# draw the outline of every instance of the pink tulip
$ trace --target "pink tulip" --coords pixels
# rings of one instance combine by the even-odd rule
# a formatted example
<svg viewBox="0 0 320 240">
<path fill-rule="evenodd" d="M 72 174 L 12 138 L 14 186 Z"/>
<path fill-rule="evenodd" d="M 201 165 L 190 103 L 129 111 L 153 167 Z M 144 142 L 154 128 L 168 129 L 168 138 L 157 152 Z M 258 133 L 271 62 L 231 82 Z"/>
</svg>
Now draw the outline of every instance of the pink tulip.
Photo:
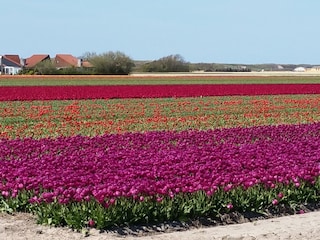
<svg viewBox="0 0 320 240">
<path fill-rule="evenodd" d="M 91 218 L 88 222 L 88 226 L 90 227 L 94 227 L 95 225 L 95 221 L 92 219 Z"/>
<path fill-rule="evenodd" d="M 233 204 L 232 203 L 228 203 L 230 204 L 226 204 L 228 205 L 226 206 L 228 209 L 232 209 L 233 208 Z"/>
<path fill-rule="evenodd" d="M 277 193 L 279 194 L 277 195 L 279 199 L 282 199 L 284 196 L 282 192 L 279 192 L 281 193 Z"/>
<path fill-rule="evenodd" d="M 273 205 L 277 205 L 278 204 L 278 200 L 277 199 L 273 199 L 272 202 Z"/>
<path fill-rule="evenodd" d="M 10 195 L 8 191 L 2 191 L 2 196 L 7 197 Z"/>
</svg>

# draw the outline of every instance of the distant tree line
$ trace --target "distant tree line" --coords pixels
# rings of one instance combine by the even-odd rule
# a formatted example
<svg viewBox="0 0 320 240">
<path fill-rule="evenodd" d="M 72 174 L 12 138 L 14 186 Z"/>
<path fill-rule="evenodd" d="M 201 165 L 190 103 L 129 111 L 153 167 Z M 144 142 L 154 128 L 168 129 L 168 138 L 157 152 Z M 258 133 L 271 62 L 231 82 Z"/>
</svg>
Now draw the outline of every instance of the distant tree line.
<svg viewBox="0 0 320 240">
<path fill-rule="evenodd" d="M 234 68 L 229 67 L 225 68 L 219 68 L 214 70 L 216 72 L 251 72 L 251 69 L 249 68 Z M 207 72 L 212 72 L 213 70 L 207 70 Z"/>
<path fill-rule="evenodd" d="M 250 72 L 252 71 L 251 67 L 249 67 L 246 65 L 231 64 L 213 63 L 193 63 L 195 64 L 190 64 L 190 67 L 191 71 L 195 71 L 214 72 Z"/>
<path fill-rule="evenodd" d="M 211 63 L 190 63 L 184 60 L 182 56 L 178 54 L 170 55 L 163 57 L 153 61 L 135 61 L 122 52 L 118 51 L 115 52 L 111 51 L 100 54 L 97 54 L 93 52 L 88 52 L 79 58 L 90 63 L 90 67 L 86 66 L 76 67 L 78 66 L 57 68 L 54 61 L 50 60 L 45 60 L 39 63 L 34 68 L 26 68 L 21 71 L 20 74 L 60 75 L 127 75 L 133 72 L 189 72 L 193 71 L 216 72 L 247 72 L 264 70 L 269 71 L 275 70 L 280 71 L 291 71 L 299 65 L 288 64 L 280 66 L 276 64 L 259 64 L 243 65 L 233 64 Z M 306 67 L 310 67 L 308 64 Z"/>
</svg>

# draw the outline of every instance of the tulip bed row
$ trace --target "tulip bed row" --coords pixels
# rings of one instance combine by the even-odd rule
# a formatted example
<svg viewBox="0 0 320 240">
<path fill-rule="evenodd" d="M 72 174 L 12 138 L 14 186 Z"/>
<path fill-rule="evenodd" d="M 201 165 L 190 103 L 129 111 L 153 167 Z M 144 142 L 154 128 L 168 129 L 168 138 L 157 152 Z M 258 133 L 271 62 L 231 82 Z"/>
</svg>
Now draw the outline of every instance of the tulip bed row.
<svg viewBox="0 0 320 240">
<path fill-rule="evenodd" d="M 154 132 L 115 134 L 92 137 L 78 136 L 53 139 L 47 138 L 37 140 L 29 138 L 11 140 L 3 138 L 0 142 L 0 177 L 1 205 L 14 210 L 28 210 L 38 214 L 40 222 L 58 225 L 67 224 L 75 228 L 85 227 L 90 222 L 101 228 L 124 224 L 154 222 L 181 218 L 186 219 L 202 216 L 210 216 L 234 210 L 243 211 L 261 211 L 273 205 L 315 202 L 320 201 L 320 123 L 307 124 L 270 126 L 244 128 L 221 129 L 202 131 L 195 130 L 179 131 L 158 131 Z"/>
<path fill-rule="evenodd" d="M 30 137 L 38 138 L 81 135 L 92 136 L 114 133 L 137 132 L 143 132 L 153 130 L 176 130 L 199 129 L 203 130 L 220 128 L 241 127 L 264 125 L 295 124 L 316 122 L 320 120 L 320 95 L 279 95 L 249 96 L 205 97 L 201 98 L 133 99 L 50 101 L 22 101 L 0 102 L 0 137 L 9 139 Z"/>
<path fill-rule="evenodd" d="M 315 84 L 319 84 L 319 76 L 305 76 L 301 75 L 291 76 L 267 76 L 241 75 L 219 75 L 214 74 L 210 75 L 181 75 L 179 74 L 170 76 L 165 74 L 153 75 L 147 75 L 143 76 L 125 75 L 94 75 L 90 76 L 88 75 L 84 76 L 76 75 L 72 76 L 54 75 L 22 75 L 0 76 L 0 86 L 80 86 L 125 85 L 173 85 L 196 84 Z"/>
<path fill-rule="evenodd" d="M 124 98 L 155 98 L 178 97 L 220 96 L 239 95 L 246 96 L 250 95 L 287 94 L 320 94 L 320 84 L 315 83 L 313 84 L 194 84 L 149 85 L 121 85 L 99 86 L 12 86 L 0 87 L 0 101 L 27 100 L 66 100 L 71 99 L 75 100 L 84 99 L 101 99 Z"/>
</svg>

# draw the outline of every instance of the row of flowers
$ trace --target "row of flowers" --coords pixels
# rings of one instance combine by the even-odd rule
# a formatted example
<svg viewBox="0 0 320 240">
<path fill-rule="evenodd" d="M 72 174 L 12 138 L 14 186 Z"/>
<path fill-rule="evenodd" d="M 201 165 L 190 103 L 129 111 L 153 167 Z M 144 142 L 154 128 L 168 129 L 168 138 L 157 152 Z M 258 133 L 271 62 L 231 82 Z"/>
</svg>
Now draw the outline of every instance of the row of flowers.
<svg viewBox="0 0 320 240">
<path fill-rule="evenodd" d="M 52 101 L 24 101 L 0 102 L 0 138 L 19 138 L 30 137 L 37 138 L 81 135 L 92 136 L 110 133 L 139 132 L 154 130 L 169 130 L 206 129 L 227 128 L 239 126 L 249 126 L 308 123 L 320 120 L 320 95 L 283 95 L 273 96 L 266 95 L 262 96 L 239 96 L 219 97 L 160 99 L 134 99 L 88 100 Z"/>
<path fill-rule="evenodd" d="M 237 95 L 259 95 L 282 94 L 320 94 L 320 84 L 188 84 L 183 85 L 136 85 L 86 86 L 12 86 L 0 87 L 0 101 L 27 100 L 59 100 L 72 99 L 76 100 L 81 99 L 100 99 L 123 98 L 153 98 L 176 97 L 220 96 Z"/>
<path fill-rule="evenodd" d="M 160 219 L 165 219 L 168 204 L 181 204 L 186 201 L 193 206 L 202 201 L 208 204 L 213 198 L 232 209 L 235 204 L 238 208 L 248 203 L 238 199 L 254 190 L 254 197 L 269 191 L 267 198 L 263 198 L 263 208 L 268 204 L 278 204 L 276 194 L 280 191 L 287 195 L 295 189 L 309 190 L 308 199 L 315 200 L 320 196 L 319 188 L 320 164 L 320 123 L 309 124 L 253 127 L 202 131 L 192 130 L 178 132 L 158 131 L 160 132 L 131 133 L 97 136 L 92 138 L 81 136 L 37 140 L 29 138 L 12 140 L 0 139 L 0 199 L 6 200 L 13 205 L 31 209 L 30 205 L 42 208 L 39 213 L 46 222 L 60 211 L 82 212 L 86 220 L 97 217 L 89 212 L 99 204 L 98 210 L 110 214 L 115 218 L 119 218 L 118 214 L 125 209 L 132 212 L 137 206 L 142 215 L 132 222 L 147 221 L 156 221 L 156 218 L 150 220 L 150 208 L 154 209 L 165 201 L 164 210 Z M 105 226 L 106 222 L 119 223 L 120 220 L 100 219 L 101 226 Z M 270 199 L 270 190 L 275 198 Z M 194 215 L 201 216 L 201 210 Z M 284 187 L 278 189 L 279 184 Z M 252 202 L 248 207 L 257 202 Z M 277 192 L 272 191 L 276 188 Z"/>
</svg>

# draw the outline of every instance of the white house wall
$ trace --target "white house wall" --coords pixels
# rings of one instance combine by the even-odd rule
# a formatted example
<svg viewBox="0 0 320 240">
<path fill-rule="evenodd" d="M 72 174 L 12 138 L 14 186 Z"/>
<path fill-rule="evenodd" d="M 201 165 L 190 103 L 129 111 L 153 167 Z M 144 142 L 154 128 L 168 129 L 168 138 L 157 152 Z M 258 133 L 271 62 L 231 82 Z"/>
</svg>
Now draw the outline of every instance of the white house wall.
<svg viewBox="0 0 320 240">
<path fill-rule="evenodd" d="M 13 67 L 9 67 L 7 66 L 3 68 L 4 74 L 7 75 L 15 75 L 19 73 L 22 69 L 22 68 Z"/>
</svg>

